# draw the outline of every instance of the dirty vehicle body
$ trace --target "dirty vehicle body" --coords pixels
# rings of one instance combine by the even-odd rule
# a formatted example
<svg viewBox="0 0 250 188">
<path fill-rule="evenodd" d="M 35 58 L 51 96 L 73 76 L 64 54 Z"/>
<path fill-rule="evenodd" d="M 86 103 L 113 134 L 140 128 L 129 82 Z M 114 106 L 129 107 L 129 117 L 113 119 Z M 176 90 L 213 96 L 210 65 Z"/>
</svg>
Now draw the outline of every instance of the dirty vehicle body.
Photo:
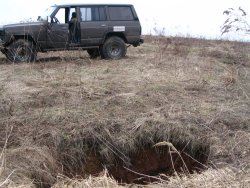
<svg viewBox="0 0 250 188">
<path fill-rule="evenodd" d="M 108 59 L 120 59 L 126 55 L 127 47 L 131 45 L 136 47 L 143 43 L 143 39 L 141 39 L 141 26 L 133 5 L 117 4 L 80 4 L 76 5 L 55 5 L 48 8 L 43 16 L 39 16 L 37 22 L 22 23 L 18 24 L 6 25 L 0 28 L 0 51 L 5 54 L 8 59 L 13 62 L 26 62 L 35 61 L 37 52 L 43 52 L 61 50 L 71 50 L 82 49 L 87 51 L 91 58 L 95 58 L 99 56 Z M 70 18 L 73 12 L 75 12 L 77 16 L 77 20 L 78 31 L 76 35 L 77 41 L 71 41 L 69 33 L 69 26 Z"/>
</svg>

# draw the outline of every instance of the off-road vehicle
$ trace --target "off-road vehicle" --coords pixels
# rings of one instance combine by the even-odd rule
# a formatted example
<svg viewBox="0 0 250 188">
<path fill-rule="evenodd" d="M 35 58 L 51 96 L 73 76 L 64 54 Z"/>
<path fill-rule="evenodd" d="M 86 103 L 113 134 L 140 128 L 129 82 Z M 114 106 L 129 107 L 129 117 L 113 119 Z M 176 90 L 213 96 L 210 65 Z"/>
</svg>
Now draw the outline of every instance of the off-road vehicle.
<svg viewBox="0 0 250 188">
<path fill-rule="evenodd" d="M 47 9 L 44 15 L 39 16 L 37 22 L 32 22 L 8 25 L 3 26 L 0 30 L 0 51 L 5 54 L 8 59 L 13 62 L 27 62 L 34 61 L 36 58 L 37 52 L 43 52 L 61 50 L 69 50 L 82 49 L 87 51 L 91 58 L 94 58 L 100 56 L 107 59 L 118 59 L 123 57 L 126 55 L 127 47 L 131 45 L 136 47 L 143 43 L 143 39 L 141 39 L 141 26 L 137 15 L 133 5 L 123 4 L 73 4 L 66 5 L 54 5 Z M 73 34 L 77 35 L 72 37 L 78 40 L 71 40 L 72 36 L 70 35 L 69 28 L 71 17 L 74 13 L 77 19 L 77 25 L 78 31 Z"/>
</svg>

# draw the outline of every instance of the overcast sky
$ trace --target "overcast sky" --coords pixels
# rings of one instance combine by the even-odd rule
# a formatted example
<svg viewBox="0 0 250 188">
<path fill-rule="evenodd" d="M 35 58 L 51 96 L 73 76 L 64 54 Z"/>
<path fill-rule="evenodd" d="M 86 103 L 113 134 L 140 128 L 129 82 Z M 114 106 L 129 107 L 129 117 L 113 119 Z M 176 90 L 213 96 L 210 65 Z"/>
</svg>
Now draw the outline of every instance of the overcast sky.
<svg viewBox="0 0 250 188">
<path fill-rule="evenodd" d="M 5 0 L 1 0 L 0 15 L 0 25 L 17 22 L 30 19 L 36 20 L 37 16 L 41 15 L 44 10 L 51 5 L 57 4 L 68 3 L 127 3 L 134 4 L 142 25 L 143 31 L 144 34 L 155 33 L 154 28 L 157 28 L 158 32 L 164 31 L 166 35 L 173 35 L 190 36 L 213 38 L 220 38 L 220 27 L 226 19 L 222 12 L 228 8 L 236 8 L 241 7 L 250 14 L 250 0 L 152 0 L 154 1 L 146 0 L 77 0 Z"/>
</svg>

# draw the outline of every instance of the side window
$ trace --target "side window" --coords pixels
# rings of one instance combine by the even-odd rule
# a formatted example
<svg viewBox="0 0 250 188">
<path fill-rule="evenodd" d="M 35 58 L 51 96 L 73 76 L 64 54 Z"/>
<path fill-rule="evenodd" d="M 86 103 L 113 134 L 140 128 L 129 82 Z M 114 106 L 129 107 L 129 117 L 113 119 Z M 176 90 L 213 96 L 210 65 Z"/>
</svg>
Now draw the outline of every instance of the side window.
<svg viewBox="0 0 250 188">
<path fill-rule="evenodd" d="M 91 8 L 87 8 L 83 7 L 85 8 L 80 8 L 81 17 L 81 21 L 92 21 L 91 10 Z"/>
<path fill-rule="evenodd" d="M 116 6 L 112 7 L 113 6 L 109 7 L 109 15 L 111 20 L 114 21 L 129 21 L 134 20 L 134 17 L 130 7 L 127 6 L 123 7 Z"/>
<path fill-rule="evenodd" d="M 86 21 L 104 21 L 106 20 L 106 16 L 105 9 L 104 7 L 82 7 L 81 9 L 80 7 L 81 21 L 85 22 Z"/>
<path fill-rule="evenodd" d="M 99 7 L 100 21 L 105 21 L 106 20 L 106 16 L 105 9 L 104 7 Z"/>
<path fill-rule="evenodd" d="M 56 20 L 55 19 L 56 17 L 58 19 L 59 23 L 64 24 L 69 22 L 72 16 L 72 13 L 75 12 L 76 12 L 76 8 L 74 7 L 70 7 L 72 8 L 65 7 L 67 8 L 60 8 L 54 17 L 55 17 L 55 18 L 53 18 L 53 21 L 56 22 Z"/>
<path fill-rule="evenodd" d="M 58 20 L 60 23 L 65 24 L 66 19 L 66 15 L 65 8 L 60 8 L 56 14 L 55 16 Z"/>
<path fill-rule="evenodd" d="M 99 21 L 100 20 L 99 13 L 99 9 L 98 11 L 99 8 L 98 7 L 94 7 L 93 9 L 92 7 L 92 21 Z"/>
</svg>

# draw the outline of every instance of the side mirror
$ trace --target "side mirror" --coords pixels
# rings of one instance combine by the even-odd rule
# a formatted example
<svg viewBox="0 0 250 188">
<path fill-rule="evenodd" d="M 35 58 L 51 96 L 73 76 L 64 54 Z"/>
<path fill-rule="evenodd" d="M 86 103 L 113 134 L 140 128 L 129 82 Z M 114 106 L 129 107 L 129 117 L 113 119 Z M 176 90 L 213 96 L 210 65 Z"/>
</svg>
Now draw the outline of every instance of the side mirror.
<svg viewBox="0 0 250 188">
<path fill-rule="evenodd" d="M 47 15 L 46 20 L 44 19 L 40 16 L 38 16 L 37 21 L 48 21 L 48 17 Z"/>
</svg>

